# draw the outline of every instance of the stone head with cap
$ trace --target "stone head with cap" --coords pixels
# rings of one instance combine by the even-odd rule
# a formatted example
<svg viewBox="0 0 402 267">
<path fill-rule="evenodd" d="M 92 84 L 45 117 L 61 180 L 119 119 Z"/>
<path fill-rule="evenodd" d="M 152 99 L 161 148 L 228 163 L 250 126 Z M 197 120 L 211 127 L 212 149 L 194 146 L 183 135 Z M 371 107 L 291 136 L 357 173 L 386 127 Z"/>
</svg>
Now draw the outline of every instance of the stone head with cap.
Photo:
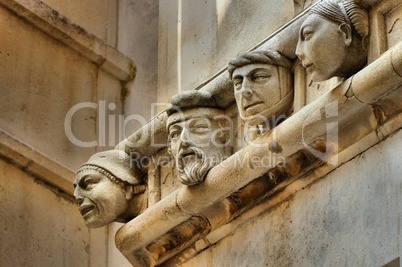
<svg viewBox="0 0 402 267">
<path fill-rule="evenodd" d="M 142 212 L 146 207 L 147 203 L 146 194 L 146 185 L 142 178 L 141 171 L 137 168 L 135 164 L 131 164 L 131 159 L 129 155 L 120 150 L 110 150 L 94 154 L 86 163 L 84 163 L 78 170 L 74 184 L 75 189 L 74 194 L 78 204 L 80 212 L 84 219 L 87 226 L 93 228 L 101 227 L 113 222 L 126 222 L 132 219 Z"/>
<path fill-rule="evenodd" d="M 229 74 L 234 86 L 234 93 L 240 116 L 242 120 L 252 126 L 259 124 L 264 124 L 274 118 L 276 120 L 281 117 L 285 117 L 290 111 L 293 103 L 293 81 L 291 73 L 292 63 L 290 60 L 278 52 L 271 50 L 258 50 L 256 51 L 246 52 L 241 54 L 229 62 L 228 67 Z"/>
<path fill-rule="evenodd" d="M 166 110 L 168 117 L 166 126 L 168 130 L 168 152 L 173 156 L 178 173 L 180 182 L 186 185 L 193 185 L 201 183 L 205 178 L 209 170 L 216 165 L 229 156 L 227 143 L 228 139 L 227 119 L 223 109 L 219 107 L 212 95 L 208 92 L 204 91 L 185 91 L 172 98 L 171 103 Z"/>
<path fill-rule="evenodd" d="M 354 0 L 322 0 L 310 8 L 309 14 L 299 30 L 299 38 L 296 49 L 296 53 L 302 64 L 311 75 L 312 81 L 323 81 L 335 76 L 345 78 L 350 76 L 357 72 L 366 64 L 367 58 L 367 46 L 369 34 L 369 23 L 367 11 L 363 8 Z"/>
</svg>

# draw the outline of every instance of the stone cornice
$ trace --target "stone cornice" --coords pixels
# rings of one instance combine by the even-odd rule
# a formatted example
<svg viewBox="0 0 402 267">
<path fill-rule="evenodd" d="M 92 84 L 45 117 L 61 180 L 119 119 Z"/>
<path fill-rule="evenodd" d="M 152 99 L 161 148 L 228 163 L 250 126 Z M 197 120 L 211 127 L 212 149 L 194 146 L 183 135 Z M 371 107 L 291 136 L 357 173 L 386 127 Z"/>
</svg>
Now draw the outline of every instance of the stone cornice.
<svg viewBox="0 0 402 267">
<path fill-rule="evenodd" d="M 0 129 L 0 157 L 13 164 L 28 173 L 54 186 L 72 196 L 73 194 L 73 188 L 72 184 L 76 175 L 73 171 L 49 158 L 39 152 L 27 144 L 17 139 Z"/>
<path fill-rule="evenodd" d="M 106 44 L 105 42 L 94 35 L 86 31 L 78 25 L 74 24 L 67 18 L 63 16 L 39 0 L 0 0 L 0 4 L 20 17 L 30 23 L 56 40 L 62 43 L 97 65 L 103 70 L 124 83 L 128 82 L 135 77 L 136 70 L 134 61 L 112 47 Z"/>
</svg>

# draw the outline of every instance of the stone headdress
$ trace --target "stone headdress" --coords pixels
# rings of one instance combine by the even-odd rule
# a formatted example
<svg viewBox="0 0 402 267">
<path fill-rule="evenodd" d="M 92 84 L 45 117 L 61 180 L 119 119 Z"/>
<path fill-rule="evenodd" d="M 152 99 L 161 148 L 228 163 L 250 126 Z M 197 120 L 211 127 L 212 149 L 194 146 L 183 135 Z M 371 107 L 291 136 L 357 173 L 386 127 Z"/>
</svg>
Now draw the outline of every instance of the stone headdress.
<svg viewBox="0 0 402 267">
<path fill-rule="evenodd" d="M 223 114 L 223 110 L 217 103 L 212 94 L 206 91 L 196 90 L 191 90 L 187 91 L 184 91 L 172 97 L 171 102 L 166 109 L 168 117 L 166 125 L 167 128 L 174 123 L 185 120 L 192 117 L 199 116 L 208 117 L 206 118 L 212 119 L 216 116 Z"/>
<path fill-rule="evenodd" d="M 123 151 L 119 150 L 110 150 L 97 153 L 90 157 L 89 160 L 82 165 L 77 172 L 77 174 L 86 170 L 94 170 L 104 175 L 115 183 L 124 185 L 133 186 L 133 195 L 139 194 L 145 192 L 146 186 L 142 180 L 142 173 L 135 165 L 131 160 L 130 156 Z"/>
</svg>

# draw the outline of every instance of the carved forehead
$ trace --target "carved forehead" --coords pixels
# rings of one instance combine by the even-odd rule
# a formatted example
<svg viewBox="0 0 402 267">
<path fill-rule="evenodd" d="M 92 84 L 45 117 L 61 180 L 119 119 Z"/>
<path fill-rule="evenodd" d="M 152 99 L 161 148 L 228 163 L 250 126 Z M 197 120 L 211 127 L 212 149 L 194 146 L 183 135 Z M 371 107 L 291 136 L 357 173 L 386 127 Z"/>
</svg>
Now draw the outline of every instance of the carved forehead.
<svg viewBox="0 0 402 267">
<path fill-rule="evenodd" d="M 108 178 L 100 172 L 98 171 L 94 168 L 86 168 L 88 169 L 84 169 L 79 172 L 77 172 L 74 182 L 74 185 L 78 185 L 82 179 L 89 177 L 106 178 Z"/>
<path fill-rule="evenodd" d="M 141 184 L 142 177 L 142 173 L 132 161 L 129 155 L 122 151 L 116 150 L 110 150 L 97 153 L 90 157 L 88 161 L 81 166 L 77 173 L 77 178 L 80 173 L 85 172 L 91 170 L 99 173 L 109 178 L 111 177 L 126 183 L 133 185 Z"/>
<path fill-rule="evenodd" d="M 224 114 L 224 111 L 220 109 L 211 108 L 207 108 L 197 107 L 199 108 L 188 109 L 178 112 L 177 112 L 173 114 L 168 117 L 166 125 L 167 129 L 170 129 L 171 126 L 180 123 L 185 122 L 190 120 L 199 119 L 209 120 L 211 122 L 221 119 Z"/>
<path fill-rule="evenodd" d="M 247 65 L 237 68 L 233 71 L 233 78 L 235 78 L 239 76 L 243 77 L 248 75 L 256 71 L 260 70 L 268 72 L 272 74 L 277 74 L 277 69 L 279 68 L 275 65 L 268 64 L 264 64 L 258 63 L 260 64 L 251 64 Z"/>
<path fill-rule="evenodd" d="M 238 56 L 230 61 L 227 69 L 231 78 L 232 78 L 234 70 L 241 67 L 252 64 L 265 64 L 279 66 L 283 67 L 287 69 L 291 69 L 293 63 L 288 58 L 276 51 L 270 50 L 259 50 L 253 51 L 243 53 Z"/>
<path fill-rule="evenodd" d="M 171 128 L 172 129 L 182 128 L 186 126 L 188 127 L 192 127 L 201 124 L 208 124 L 208 126 L 215 127 L 219 126 L 218 121 L 218 119 L 215 119 L 208 116 L 194 116 L 196 117 L 191 117 L 185 120 L 173 122 L 169 127 L 169 132 Z"/>
</svg>

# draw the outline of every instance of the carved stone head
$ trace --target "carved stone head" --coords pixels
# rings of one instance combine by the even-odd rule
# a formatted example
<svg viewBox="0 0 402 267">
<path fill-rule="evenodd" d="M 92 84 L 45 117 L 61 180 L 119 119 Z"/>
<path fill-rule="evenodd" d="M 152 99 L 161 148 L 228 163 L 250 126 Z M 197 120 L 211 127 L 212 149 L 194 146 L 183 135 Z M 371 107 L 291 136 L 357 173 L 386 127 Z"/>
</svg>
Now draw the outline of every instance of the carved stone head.
<svg viewBox="0 0 402 267">
<path fill-rule="evenodd" d="M 340 77 L 349 77 L 361 69 L 366 64 L 367 58 L 367 40 L 369 32 L 369 24 L 367 11 L 362 8 L 353 0 L 324 0 L 310 8 L 309 15 L 302 25 L 299 32 L 299 38 L 296 50 L 296 54 L 301 61 L 303 66 L 311 73 L 311 77 L 313 81 L 323 81 L 335 76 Z"/>
<path fill-rule="evenodd" d="M 218 106 L 210 93 L 203 91 L 186 91 L 173 97 L 171 103 L 167 109 L 168 118 L 167 121 L 167 127 L 169 135 L 168 140 L 168 151 L 174 158 L 179 177 L 180 182 L 186 185 L 194 185 L 203 182 L 209 170 L 223 160 L 229 155 L 226 144 L 228 135 L 226 126 L 227 120 L 223 110 Z"/>
<path fill-rule="evenodd" d="M 291 73 L 292 62 L 278 52 L 269 50 L 262 50 L 260 51 L 254 51 L 241 54 L 235 59 L 231 60 L 228 65 L 228 71 L 233 82 L 235 97 L 241 119 L 251 125 L 263 124 L 264 122 L 288 113 L 292 106 L 293 94 L 293 81 Z"/>
<path fill-rule="evenodd" d="M 74 184 L 75 189 L 74 194 L 79 206 L 79 210 L 87 226 L 93 228 L 101 227 L 113 222 L 127 222 L 135 217 L 146 208 L 146 186 L 143 184 L 140 171 L 130 165 L 130 157 L 122 151 L 116 150 L 111 150 L 95 154 L 85 163 L 78 170 Z"/>
</svg>

